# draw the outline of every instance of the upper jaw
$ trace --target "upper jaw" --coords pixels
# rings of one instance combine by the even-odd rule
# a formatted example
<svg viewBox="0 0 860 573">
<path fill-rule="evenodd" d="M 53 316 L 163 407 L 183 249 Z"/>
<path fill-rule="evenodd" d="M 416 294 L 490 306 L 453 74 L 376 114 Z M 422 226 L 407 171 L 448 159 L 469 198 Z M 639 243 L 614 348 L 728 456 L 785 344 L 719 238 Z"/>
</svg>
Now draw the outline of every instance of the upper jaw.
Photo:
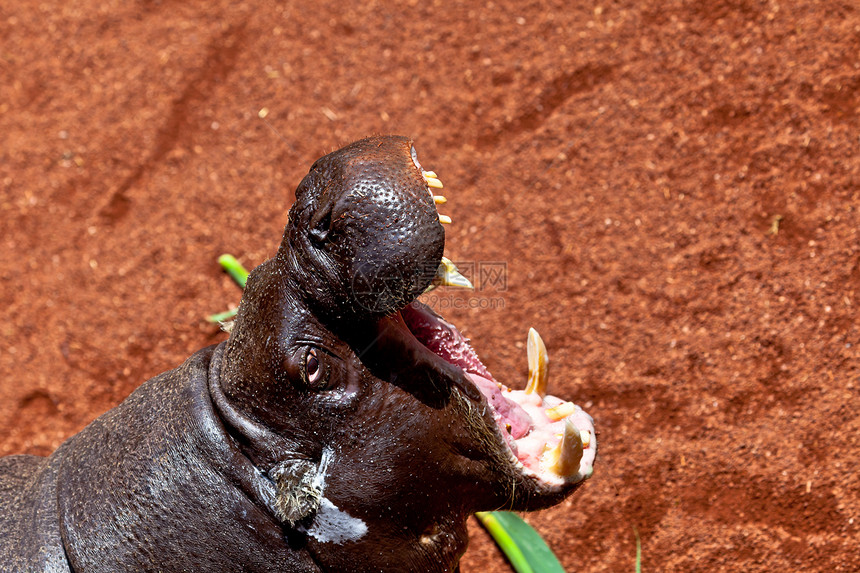
<svg viewBox="0 0 860 573">
<path fill-rule="evenodd" d="M 592 418 L 578 406 L 546 393 L 546 352 L 540 337 L 532 329 L 529 339 L 530 382 L 525 390 L 512 390 L 495 380 L 457 328 L 437 315 L 425 305 L 416 301 L 401 310 L 394 319 L 403 324 L 416 341 L 431 351 L 436 360 L 453 365 L 465 375 L 469 398 L 480 411 L 496 439 L 498 448 L 505 451 L 507 468 L 528 482 L 532 482 L 536 489 L 548 493 L 566 491 L 591 476 L 596 453 L 596 437 Z M 463 380 L 453 382 L 462 389 Z"/>
<path fill-rule="evenodd" d="M 592 418 L 580 407 L 546 393 L 546 350 L 536 331 L 530 329 L 528 346 L 529 382 L 525 390 L 512 390 L 495 379 L 457 328 L 419 302 L 415 301 L 397 314 L 420 343 L 430 349 L 439 359 L 459 367 L 468 381 L 466 387 L 470 386 L 481 392 L 478 399 L 491 423 L 496 438 L 507 451 L 510 464 L 518 474 L 529 479 L 542 491 L 567 490 L 591 476 L 596 453 L 596 436 Z M 443 258 L 430 289 L 441 285 L 472 288 L 470 284 L 447 259 Z M 412 147 L 413 163 L 420 172 L 436 205 L 446 203 L 445 196 L 437 195 L 443 187 L 434 172 L 423 170 Z M 440 222 L 451 223 L 450 217 L 439 214 Z"/>
</svg>

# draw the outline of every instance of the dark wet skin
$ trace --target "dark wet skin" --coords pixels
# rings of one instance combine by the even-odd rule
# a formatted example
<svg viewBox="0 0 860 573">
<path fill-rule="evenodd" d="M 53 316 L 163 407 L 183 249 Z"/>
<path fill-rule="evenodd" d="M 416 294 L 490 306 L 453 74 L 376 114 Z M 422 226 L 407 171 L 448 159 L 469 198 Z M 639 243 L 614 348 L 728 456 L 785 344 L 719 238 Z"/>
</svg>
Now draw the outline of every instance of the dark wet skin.
<svg viewBox="0 0 860 573">
<path fill-rule="evenodd" d="M 122 404 L 99 418 L 47 458 L 15 456 L 0 459 L 0 560 L 4 570 L 113 571 L 454 571 L 467 543 L 466 520 L 474 511 L 500 508 L 535 509 L 558 503 L 578 484 L 551 486 L 516 469 L 483 398 L 464 373 L 420 344 L 396 314 L 430 285 L 444 249 L 444 232 L 408 138 L 378 137 L 360 141 L 317 160 L 299 187 L 278 254 L 252 272 L 229 341 L 196 353 L 178 368 L 146 382 Z"/>
</svg>

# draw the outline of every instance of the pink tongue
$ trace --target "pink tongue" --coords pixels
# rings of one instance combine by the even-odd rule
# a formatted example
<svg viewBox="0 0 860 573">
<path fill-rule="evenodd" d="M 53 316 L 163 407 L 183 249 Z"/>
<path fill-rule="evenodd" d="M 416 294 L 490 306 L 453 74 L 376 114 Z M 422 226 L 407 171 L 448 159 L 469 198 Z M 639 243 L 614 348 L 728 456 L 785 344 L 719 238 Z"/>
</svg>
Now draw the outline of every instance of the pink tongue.
<svg viewBox="0 0 860 573">
<path fill-rule="evenodd" d="M 513 401 L 506 398 L 496 382 L 479 375 L 471 373 L 466 373 L 496 411 L 496 420 L 502 430 L 506 430 L 506 423 L 511 426 L 510 433 L 514 439 L 519 439 L 527 434 L 533 428 L 532 419 L 520 405 Z"/>
<path fill-rule="evenodd" d="M 480 360 L 476 353 L 468 343 L 468 339 L 463 336 L 456 327 L 430 311 L 422 305 L 410 305 L 400 311 L 401 316 L 411 332 L 429 349 L 448 362 L 460 367 L 471 379 L 495 410 L 495 418 L 504 436 L 508 434 L 506 424 L 510 425 L 510 433 L 514 439 L 519 439 L 530 432 L 533 426 L 532 418 L 519 404 L 505 397 L 490 373 Z M 516 451 L 516 445 L 509 439 L 512 450 Z"/>
</svg>

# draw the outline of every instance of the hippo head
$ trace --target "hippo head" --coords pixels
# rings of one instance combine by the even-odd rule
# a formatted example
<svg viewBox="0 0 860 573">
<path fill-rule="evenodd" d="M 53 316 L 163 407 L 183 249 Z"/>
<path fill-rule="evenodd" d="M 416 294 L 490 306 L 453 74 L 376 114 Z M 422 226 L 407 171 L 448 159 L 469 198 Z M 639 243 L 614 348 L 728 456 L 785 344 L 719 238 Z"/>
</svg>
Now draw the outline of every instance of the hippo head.
<svg viewBox="0 0 860 573">
<path fill-rule="evenodd" d="M 474 511 L 495 509 L 532 510 L 558 503 L 590 475 L 596 446 L 590 417 L 572 403 L 544 394 L 545 354 L 538 337 L 530 337 L 531 383 L 527 391 L 514 391 L 495 381 L 458 329 L 415 299 L 435 280 L 442 256 L 445 236 L 430 188 L 439 186 L 434 174 L 422 169 L 409 138 L 373 136 L 318 159 L 299 186 L 278 254 L 252 272 L 224 355 L 218 384 L 212 388 L 214 403 L 227 428 L 262 478 L 274 486 L 269 512 L 293 547 L 309 552 L 321 570 L 391 571 L 395 570 L 454 571 L 467 543 L 466 520 Z"/>
</svg>

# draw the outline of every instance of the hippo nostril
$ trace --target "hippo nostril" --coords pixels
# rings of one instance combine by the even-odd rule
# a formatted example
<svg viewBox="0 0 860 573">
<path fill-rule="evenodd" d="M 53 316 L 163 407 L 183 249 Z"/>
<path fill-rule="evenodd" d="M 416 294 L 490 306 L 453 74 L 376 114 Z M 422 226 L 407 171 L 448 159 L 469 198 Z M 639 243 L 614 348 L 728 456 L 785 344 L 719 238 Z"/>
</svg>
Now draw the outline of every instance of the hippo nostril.
<svg viewBox="0 0 860 573">
<path fill-rule="evenodd" d="M 334 202 L 330 199 L 321 199 L 318 205 L 312 209 L 307 225 L 309 238 L 318 246 L 330 240 L 331 236 L 334 206 Z"/>
<path fill-rule="evenodd" d="M 309 231 L 309 235 L 316 244 L 321 244 L 327 241 L 329 237 L 329 233 L 331 229 L 331 210 L 327 209 L 318 220 L 312 221 L 312 225 Z"/>
</svg>

